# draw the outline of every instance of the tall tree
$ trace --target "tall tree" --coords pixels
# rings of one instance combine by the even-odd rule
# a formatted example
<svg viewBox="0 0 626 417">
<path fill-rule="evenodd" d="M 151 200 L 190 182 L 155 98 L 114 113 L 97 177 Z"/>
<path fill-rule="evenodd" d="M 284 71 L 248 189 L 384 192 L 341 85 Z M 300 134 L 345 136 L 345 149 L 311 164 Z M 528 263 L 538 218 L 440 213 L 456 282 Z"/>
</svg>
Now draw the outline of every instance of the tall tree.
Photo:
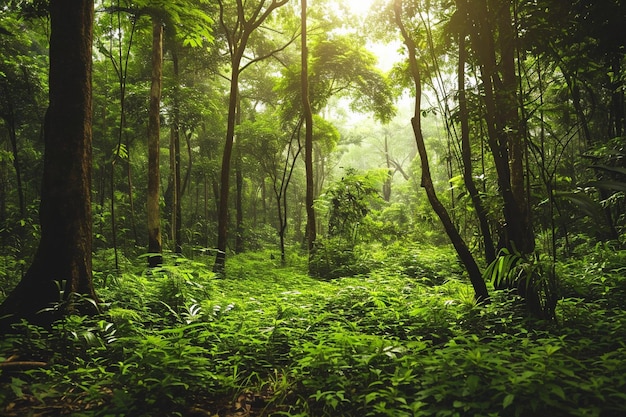
<svg viewBox="0 0 626 417">
<path fill-rule="evenodd" d="M 117 141 L 110 159 L 110 212 L 111 242 L 113 246 L 116 270 L 119 266 L 118 245 L 118 221 L 116 199 L 115 174 L 117 163 L 121 161 L 125 163 L 126 173 L 126 180 L 128 188 L 129 215 L 133 236 L 137 242 L 138 237 L 135 219 L 132 173 L 130 140 L 127 130 L 127 98 L 129 65 L 134 38 L 136 32 L 138 19 L 129 19 L 129 27 L 122 18 L 125 13 L 120 7 L 121 0 L 117 0 L 117 7 L 109 12 L 109 22 L 105 29 L 99 29 L 108 34 L 108 39 L 98 38 L 94 39 L 97 49 L 108 58 L 114 70 L 118 86 L 119 98 L 119 115 L 116 134 Z M 106 107 L 110 103 L 106 100 L 102 119 L 105 127 L 107 124 Z"/>
<path fill-rule="evenodd" d="M 519 100 L 517 94 L 517 81 L 515 57 L 516 51 L 512 1 L 470 0 L 456 0 L 459 13 L 466 17 L 472 47 L 480 72 L 482 84 L 488 140 L 495 165 L 504 208 L 504 222 L 499 245 L 523 254 L 531 253 L 535 246 L 530 207 L 527 195 L 524 166 L 525 144 L 519 112 Z"/>
<path fill-rule="evenodd" d="M 273 55 L 275 50 L 269 52 L 242 62 L 252 34 L 267 20 L 274 10 L 286 4 L 290 0 L 261 0 L 254 4 L 237 0 L 234 10 L 229 8 L 226 0 L 218 0 L 220 7 L 220 23 L 227 40 L 230 59 L 230 88 L 228 106 L 228 115 L 225 145 L 223 150 L 219 193 L 217 250 L 214 268 L 215 272 L 223 272 L 225 265 L 228 234 L 231 161 L 235 136 L 239 91 L 239 79 L 242 72 L 248 67 L 258 61 Z M 235 17 L 231 22 L 229 12 L 233 13 Z"/>
<path fill-rule="evenodd" d="M 416 55 L 417 47 L 416 42 L 413 38 L 404 21 L 405 13 L 402 0 L 394 0 L 394 20 L 399 29 L 408 54 L 409 64 L 409 70 L 415 89 L 415 113 L 411 121 L 421 162 L 421 185 L 425 190 L 430 204 L 442 223 L 446 232 L 468 272 L 477 300 L 488 300 L 488 291 L 480 270 L 472 254 L 451 219 L 448 212 L 438 197 L 432 180 L 429 161 L 421 124 L 421 112 L 422 79 L 421 70 Z"/>
<path fill-rule="evenodd" d="M 307 218 L 306 229 L 307 246 L 309 253 L 309 260 L 314 251 L 316 236 L 316 223 L 314 205 L 314 188 L 313 155 L 313 114 L 309 94 L 308 54 L 307 37 L 307 0 L 301 0 L 301 76 L 300 80 L 302 92 L 301 95 L 303 110 L 305 130 L 305 140 L 304 144 L 305 156 L 306 188 L 306 195 L 305 202 Z"/>
<path fill-rule="evenodd" d="M 467 96 L 465 88 L 465 67 L 467 63 L 467 55 L 465 43 L 466 35 L 462 29 L 458 36 L 459 55 L 458 60 L 457 74 L 458 78 L 458 90 L 459 116 L 461 128 L 461 141 L 463 168 L 463 174 L 464 182 L 472 201 L 476 214 L 483 239 L 483 243 L 486 263 L 490 263 L 494 261 L 496 257 L 495 248 L 490 228 L 486 209 L 480 195 L 474 179 L 469 120 L 469 111 L 467 103 Z"/>
<path fill-rule="evenodd" d="M 97 299 L 92 283 L 91 172 L 91 121 L 91 92 L 92 40 L 94 9 L 93 0 L 78 0 L 70 2 L 62 0 L 50 0 L 50 31 L 49 106 L 45 117 L 44 136 L 45 145 L 44 168 L 40 210 L 41 238 L 35 258 L 23 279 L 0 306 L 0 326 L 6 329 L 10 323 L 23 318 L 35 323 L 48 324 L 72 309 L 85 307 L 72 302 L 77 294 L 93 300 Z M 88 303 L 85 312 L 96 310 L 95 304 Z"/>
<path fill-rule="evenodd" d="M 149 114 L 148 119 L 148 180 L 147 211 L 148 233 L 148 263 L 150 267 L 159 266 L 162 262 L 162 251 L 160 205 L 160 174 L 159 163 L 160 141 L 160 110 L 163 55 L 163 23 L 158 17 L 152 16 L 152 67 Z"/>
</svg>

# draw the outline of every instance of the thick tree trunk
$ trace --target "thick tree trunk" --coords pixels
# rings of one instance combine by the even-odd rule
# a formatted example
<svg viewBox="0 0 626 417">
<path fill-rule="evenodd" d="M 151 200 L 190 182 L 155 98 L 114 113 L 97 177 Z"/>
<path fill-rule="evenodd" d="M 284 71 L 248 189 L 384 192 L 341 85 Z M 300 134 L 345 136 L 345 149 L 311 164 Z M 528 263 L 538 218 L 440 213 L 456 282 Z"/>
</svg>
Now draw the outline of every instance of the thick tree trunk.
<svg viewBox="0 0 626 417">
<path fill-rule="evenodd" d="M 421 94 L 422 88 L 420 71 L 415 53 L 416 49 L 415 43 L 406 29 L 402 20 L 402 0 L 395 0 L 394 7 L 396 23 L 400 30 L 408 53 L 410 71 L 415 87 L 415 113 L 411 121 L 417 144 L 418 152 L 420 156 L 422 173 L 421 180 L 421 185 L 425 190 L 431 206 L 439 218 L 459 257 L 467 270 L 478 301 L 488 301 L 488 291 L 481 272 L 464 240 L 454 225 L 447 211 L 436 195 L 430 172 L 428 156 L 421 127 Z"/>
<path fill-rule="evenodd" d="M 92 151 L 91 72 L 92 36 L 94 5 L 92 0 L 71 1 L 50 0 L 51 36 L 50 41 L 49 106 L 46 114 L 44 139 L 45 143 L 44 166 L 40 211 L 41 239 L 33 262 L 23 279 L 0 307 L 1 326 L 4 331 L 9 323 L 23 318 L 35 323 L 47 325 L 73 309 L 79 309 L 83 313 L 96 312 L 95 305 L 88 303 L 81 305 L 71 302 L 76 294 L 96 300 L 92 279 L 91 163 Z"/>
<path fill-rule="evenodd" d="M 147 203 L 148 239 L 148 266 L 153 267 L 162 264 L 162 246 L 160 209 L 159 205 L 160 195 L 159 189 L 160 185 L 159 155 L 160 147 L 160 109 L 162 74 L 163 32 L 163 25 L 157 18 L 153 16 L 152 47 L 152 72 L 148 129 L 148 190 Z"/>
</svg>

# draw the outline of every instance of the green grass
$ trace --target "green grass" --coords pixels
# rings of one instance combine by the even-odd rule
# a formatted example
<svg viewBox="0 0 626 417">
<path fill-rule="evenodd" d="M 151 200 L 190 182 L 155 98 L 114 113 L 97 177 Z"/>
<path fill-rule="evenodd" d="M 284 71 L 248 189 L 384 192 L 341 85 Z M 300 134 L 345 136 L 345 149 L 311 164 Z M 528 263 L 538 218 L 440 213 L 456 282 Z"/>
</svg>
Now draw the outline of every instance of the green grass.
<svg viewBox="0 0 626 417">
<path fill-rule="evenodd" d="M 127 271 L 109 279 L 99 293 L 108 306 L 101 318 L 69 317 L 49 332 L 24 324 L 25 336 L 0 341 L 0 361 L 15 353 L 25 360 L 46 360 L 47 367 L 0 374 L 0 412 L 7 416 L 52 413 L 79 416 L 236 415 L 236 407 L 263 415 L 306 416 L 622 416 L 626 411 L 626 317 L 622 309 L 619 255 L 607 250 L 592 276 L 583 274 L 578 263 L 560 265 L 560 275 L 576 280 L 564 286 L 569 292 L 557 307 L 557 322 L 530 322 L 511 294 L 495 292 L 491 305 L 477 305 L 450 249 L 424 248 L 414 251 L 399 248 L 389 256 L 374 254 L 378 267 L 368 275 L 320 282 L 305 275 L 305 259 L 291 253 L 288 267 L 280 267 L 267 251 L 230 258 L 225 278 L 216 278 L 203 260 L 169 259 L 167 267 L 147 275 L 128 266 Z"/>
</svg>

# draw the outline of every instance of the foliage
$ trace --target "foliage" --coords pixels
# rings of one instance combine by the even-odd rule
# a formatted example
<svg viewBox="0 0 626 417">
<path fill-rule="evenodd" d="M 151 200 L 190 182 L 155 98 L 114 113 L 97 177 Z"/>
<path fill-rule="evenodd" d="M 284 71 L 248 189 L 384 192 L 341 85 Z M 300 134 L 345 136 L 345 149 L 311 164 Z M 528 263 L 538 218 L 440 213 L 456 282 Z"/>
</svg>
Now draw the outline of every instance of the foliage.
<svg viewBox="0 0 626 417">
<path fill-rule="evenodd" d="M 382 200 L 376 186 L 379 181 L 375 173 L 359 174 L 355 169 L 347 169 L 342 178 L 328 187 L 318 201 L 318 206 L 324 208 L 327 212 L 328 223 L 327 236 L 317 239 L 316 250 L 310 263 L 310 270 L 314 275 L 325 278 L 333 278 L 368 273 L 371 267 L 366 251 L 358 247 L 357 243 L 362 241 L 360 228 L 371 208 Z"/>
<path fill-rule="evenodd" d="M 310 261 L 310 271 L 313 276 L 325 279 L 330 279 L 369 273 L 372 265 L 372 260 L 368 253 L 362 248 L 347 241 L 342 237 L 321 237 L 316 240 L 316 249 Z"/>
<path fill-rule="evenodd" d="M 16 354 L 23 360 L 47 361 L 48 366 L 19 372 L 0 367 L 0 393 L 4 414 L 11 417 L 27 406 L 39 412 L 54 406 L 80 416 L 131 415 L 191 415 L 199 411 L 212 416 L 246 404 L 261 415 L 360 416 L 436 416 L 491 415 L 620 416 L 624 411 L 626 383 L 624 299 L 623 252 L 600 247 L 584 271 L 579 260 L 559 265 L 559 273 L 566 277 L 570 295 L 556 306 L 556 323 L 529 321 L 509 293 L 496 290 L 489 305 L 477 305 L 450 248 L 406 248 L 399 245 L 389 249 L 369 274 L 338 280 L 319 281 L 307 277 L 305 260 L 292 253 L 287 267 L 279 267 L 268 251 L 230 258 L 224 278 L 216 279 L 201 262 L 182 259 L 148 277 L 127 272 L 110 280 L 105 295 L 108 307 L 101 317 L 70 316 L 47 330 L 22 323 L 21 335 L 0 340 L 0 355 L 3 361 Z M 415 278 L 428 275 L 427 269 L 441 277 L 424 281 Z M 252 402 L 242 404 L 242 395 Z"/>
<path fill-rule="evenodd" d="M 485 268 L 484 277 L 494 287 L 489 305 L 476 303 L 456 254 L 447 242 L 419 181 L 409 107 L 406 96 L 396 103 L 409 109 L 384 127 L 372 122 L 388 122 L 395 113 L 394 100 L 409 85 L 407 61 L 397 62 L 390 77 L 380 72 L 369 50 L 370 40 L 394 39 L 395 33 L 387 20 L 392 1 L 376 1 L 376 16 L 358 29 L 353 21 L 340 21 L 346 5 L 321 0 L 310 13 L 312 105 L 317 113 L 314 119 L 317 211 L 325 223 L 314 255 L 310 259 L 300 250 L 304 237 L 304 177 L 299 142 L 300 121 L 300 52 L 292 34 L 297 33 L 297 7 L 281 7 L 250 38 L 238 85 L 236 158 L 243 178 L 237 185 L 244 230 L 239 232 L 252 252 L 231 258 L 219 278 L 207 268 L 208 254 L 214 254 L 220 169 L 229 81 L 225 76 L 228 42 L 238 37 L 225 27 L 218 28 L 219 4 L 225 7 L 224 22 L 236 25 L 238 3 L 247 13 L 260 3 L 163 0 L 104 2 L 95 16 L 93 182 L 94 280 L 103 311 L 92 318 L 75 312 L 49 328 L 17 324 L 18 334 L 0 336 L 0 415 L 621 416 L 626 413 L 626 255 L 624 251 L 624 2 L 517 1 L 512 35 L 523 53 L 506 48 L 505 27 L 488 6 L 483 29 L 470 22 L 459 8 L 487 2 L 402 1 L 407 19 L 421 28 L 415 35 L 423 68 L 425 98 L 437 100 L 421 113 L 435 189 L 475 255 L 483 251 L 483 236 L 477 231 L 476 209 L 462 177 L 460 92 L 449 80 L 466 79 L 471 170 L 493 236 L 505 237 L 502 192 L 491 151 L 507 153 L 512 142 L 502 141 L 502 150 L 485 143 L 493 124 L 526 145 L 522 179 L 533 210 L 534 231 L 542 240 L 533 253 L 522 255 L 510 249 Z M 41 125 L 44 118 L 48 30 L 45 1 L 10 1 L 0 10 L 0 301 L 20 281 L 40 234 L 36 224 L 42 163 Z M 157 11 L 166 23 L 162 138 L 172 134 L 174 114 L 180 113 L 184 257 L 166 255 L 163 267 L 147 271 L 143 267 L 143 236 L 145 235 L 145 123 L 150 75 L 148 15 Z M 519 108 L 519 132 L 499 118 L 490 120 L 484 100 L 489 92 L 485 82 L 513 83 Z M 480 52 L 490 42 L 466 43 L 461 51 L 458 36 L 462 28 L 493 39 L 502 50 L 492 56 L 493 69 L 479 65 Z M 277 259 L 277 224 L 285 235 L 285 264 Z M 464 77 L 453 76 L 460 52 L 468 52 Z M 161 168 L 166 173 L 168 148 L 165 139 L 161 150 Z M 529 308 L 538 308 L 540 320 L 527 317 Z M 339 171 L 353 165 L 367 171 Z M 511 77 L 496 79 L 508 67 Z M 387 186 L 384 203 L 378 191 Z M 493 71 L 490 77 L 481 77 L 483 71 Z"/>
<path fill-rule="evenodd" d="M 526 257 L 519 253 L 503 248 L 496 259 L 487 267 L 483 273 L 484 279 L 493 283 L 494 287 L 500 289 L 514 289 L 518 295 L 524 298 L 528 311 L 537 317 L 549 319 L 553 319 L 558 295 L 557 291 L 559 286 L 552 266 L 553 262 L 537 253 L 530 257 Z"/>
</svg>

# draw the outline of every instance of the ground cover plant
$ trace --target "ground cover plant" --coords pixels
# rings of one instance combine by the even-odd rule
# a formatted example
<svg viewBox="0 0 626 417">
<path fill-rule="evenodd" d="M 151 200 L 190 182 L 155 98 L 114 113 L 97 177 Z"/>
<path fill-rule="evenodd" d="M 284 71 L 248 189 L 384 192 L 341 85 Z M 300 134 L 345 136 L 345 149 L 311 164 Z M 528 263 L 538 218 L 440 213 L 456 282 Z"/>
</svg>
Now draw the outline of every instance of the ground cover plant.
<svg viewBox="0 0 626 417">
<path fill-rule="evenodd" d="M 146 416 L 245 415 L 308 416 L 622 416 L 626 408 L 626 319 L 623 313 L 623 253 L 606 247 L 586 261 L 587 271 L 576 261 L 560 265 L 568 293 L 559 301 L 555 322 L 530 321 L 511 294 L 496 291 L 489 305 L 478 305 L 449 248 L 421 248 L 409 269 L 407 256 L 380 256 L 376 268 L 367 275 L 329 280 L 316 280 L 303 273 L 307 260 L 292 252 L 287 266 L 280 266 L 268 250 L 229 259 L 226 277 L 216 278 L 203 259 L 169 258 L 169 266 L 139 274 L 129 264 L 128 272 L 109 278 L 101 294 L 107 308 L 97 317 L 70 315 L 47 330 L 23 323 L 21 335 L 1 341 L 2 362 L 17 354 L 23 366 L 0 369 L 2 415 Z"/>
</svg>

